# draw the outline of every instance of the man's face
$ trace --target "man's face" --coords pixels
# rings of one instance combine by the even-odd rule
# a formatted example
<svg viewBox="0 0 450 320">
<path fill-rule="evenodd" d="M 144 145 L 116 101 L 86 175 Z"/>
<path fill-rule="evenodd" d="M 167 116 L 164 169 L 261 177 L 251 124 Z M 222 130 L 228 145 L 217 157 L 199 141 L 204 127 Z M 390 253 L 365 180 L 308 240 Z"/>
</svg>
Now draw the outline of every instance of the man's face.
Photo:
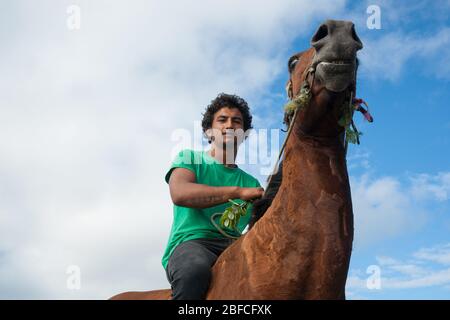
<svg viewBox="0 0 450 320">
<path fill-rule="evenodd" d="M 212 139 L 214 144 L 218 147 L 225 147 L 228 145 L 237 145 L 241 143 L 243 139 L 243 127 L 244 123 L 242 115 L 238 108 L 223 107 L 214 114 L 212 125 L 212 128 L 207 131 L 208 135 L 213 137 Z"/>
</svg>

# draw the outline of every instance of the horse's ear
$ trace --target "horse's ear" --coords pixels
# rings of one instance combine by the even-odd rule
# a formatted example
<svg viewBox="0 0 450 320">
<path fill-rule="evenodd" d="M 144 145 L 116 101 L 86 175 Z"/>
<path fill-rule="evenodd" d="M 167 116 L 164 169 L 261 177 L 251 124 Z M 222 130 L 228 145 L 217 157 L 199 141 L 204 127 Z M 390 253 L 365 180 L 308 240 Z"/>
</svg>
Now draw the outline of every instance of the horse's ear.
<svg viewBox="0 0 450 320">
<path fill-rule="evenodd" d="M 286 88 L 286 93 L 288 97 L 288 98 L 292 100 L 293 99 L 292 82 L 290 78 L 288 81 L 285 90 Z"/>
<path fill-rule="evenodd" d="M 291 56 L 288 61 L 288 72 L 291 73 L 292 73 L 293 69 L 295 68 L 295 64 L 298 62 L 299 58 L 297 54 L 296 54 L 292 56 Z"/>
<path fill-rule="evenodd" d="M 290 57 L 288 61 L 288 71 L 290 75 L 294 69 L 296 65 L 300 60 L 302 56 L 306 51 L 302 51 L 300 52 L 299 52 Z"/>
</svg>

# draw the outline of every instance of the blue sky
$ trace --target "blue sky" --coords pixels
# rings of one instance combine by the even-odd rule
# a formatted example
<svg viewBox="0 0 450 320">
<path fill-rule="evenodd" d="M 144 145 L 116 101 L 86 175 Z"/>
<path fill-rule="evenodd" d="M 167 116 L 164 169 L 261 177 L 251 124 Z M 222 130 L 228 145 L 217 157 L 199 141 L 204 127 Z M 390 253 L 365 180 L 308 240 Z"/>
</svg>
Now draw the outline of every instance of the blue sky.
<svg viewBox="0 0 450 320">
<path fill-rule="evenodd" d="M 365 47 L 361 50 L 357 95 L 367 101 L 375 121 L 371 125 L 356 114 L 356 124 L 363 133 L 360 146 L 350 146 L 348 157 L 355 217 L 355 240 L 347 287 L 348 299 L 448 299 L 450 295 L 450 179 L 449 154 L 450 114 L 446 104 L 450 99 L 450 40 L 450 1 L 299 1 L 266 1 L 263 7 L 259 1 L 193 1 L 189 3 L 178 1 L 152 1 L 114 2 L 102 0 L 44 1 L 38 2 L 5 0 L 0 3 L 0 89 L 0 284 L 0 299 L 103 299 L 122 291 L 155 289 L 169 287 L 160 263 L 172 221 L 170 196 L 163 178 L 173 156 L 182 145 L 176 133 L 184 132 L 188 144 L 195 144 L 201 114 L 208 103 L 220 92 L 236 93 L 248 101 L 254 114 L 254 130 L 273 129 L 282 137 L 282 107 L 285 102 L 286 63 L 291 54 L 308 48 L 310 39 L 320 23 L 329 18 L 352 20 Z M 381 29 L 367 29 L 368 5 L 378 5 L 381 11 Z M 377 279 L 366 271 L 371 265 L 379 269 L 380 289 L 369 289 L 367 283 Z M 242 165 L 263 183 L 266 178 L 259 170 L 268 164 Z M 73 11 L 67 10 L 72 4 L 80 10 L 80 27 L 73 29 Z M 81 286 L 74 288 L 69 285 L 74 268 L 80 271 Z M 273 156 L 278 153 L 278 146 L 268 150 Z"/>
<path fill-rule="evenodd" d="M 361 63 L 358 79 L 357 96 L 366 100 L 375 119 L 373 124 L 366 123 L 359 114 L 355 116 L 357 126 L 363 133 L 360 146 L 352 145 L 349 150 L 348 161 L 353 194 L 356 236 L 347 291 L 349 299 L 450 299 L 449 242 L 450 238 L 449 193 L 450 189 L 449 156 L 450 112 L 445 104 L 450 98 L 450 73 L 447 65 L 450 57 L 450 24 L 448 18 L 450 7 L 448 2 L 438 1 L 432 3 L 423 1 L 370 1 L 345 6 L 341 18 L 355 21 L 357 31 L 365 46 L 361 52 L 372 50 L 360 58 Z M 368 29 L 365 23 L 370 14 L 364 14 L 368 5 L 378 5 L 381 13 L 381 29 Z M 372 274 L 365 271 L 372 265 L 380 266 L 381 289 L 368 289 L 365 282 Z M 278 108 L 284 103 L 283 96 L 265 110 L 257 114 L 263 119 L 280 112 Z M 291 53 L 309 47 L 310 35 L 296 38 L 290 49 Z M 280 93 L 286 81 L 286 75 L 282 74 L 271 89 L 270 93 Z M 420 259 L 414 258 L 418 251 L 427 249 L 436 253 L 434 259 Z M 391 264 L 384 263 L 379 257 L 389 257 L 397 260 Z M 446 257 L 445 263 L 436 263 L 439 256 Z M 315 25 L 311 24 L 309 35 L 314 33 Z"/>
</svg>

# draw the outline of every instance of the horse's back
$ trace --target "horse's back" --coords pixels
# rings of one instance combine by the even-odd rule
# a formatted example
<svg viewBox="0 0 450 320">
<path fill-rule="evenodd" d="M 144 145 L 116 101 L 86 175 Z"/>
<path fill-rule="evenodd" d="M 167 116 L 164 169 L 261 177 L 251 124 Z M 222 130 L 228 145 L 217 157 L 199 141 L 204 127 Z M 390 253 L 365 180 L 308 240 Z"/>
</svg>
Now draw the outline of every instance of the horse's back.
<svg viewBox="0 0 450 320">
<path fill-rule="evenodd" d="M 127 292 L 121 293 L 110 298 L 109 300 L 170 300 L 171 298 L 171 290 L 169 289 L 163 289 L 161 290 L 156 290 L 140 292 L 134 291 L 136 292 Z"/>
</svg>

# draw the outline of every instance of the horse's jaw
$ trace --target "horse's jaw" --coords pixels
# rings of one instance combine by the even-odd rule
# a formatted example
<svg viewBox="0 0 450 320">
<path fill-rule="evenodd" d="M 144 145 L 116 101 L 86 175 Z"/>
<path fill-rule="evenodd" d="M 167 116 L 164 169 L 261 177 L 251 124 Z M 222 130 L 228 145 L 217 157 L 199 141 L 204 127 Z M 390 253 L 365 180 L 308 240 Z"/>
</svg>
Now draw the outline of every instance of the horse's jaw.
<svg viewBox="0 0 450 320">
<path fill-rule="evenodd" d="M 328 91 L 335 92 L 342 92 L 348 88 L 355 80 L 356 66 L 356 61 L 348 63 L 340 62 L 326 62 L 324 61 L 317 64 L 316 69 L 316 76 L 325 87 Z"/>
</svg>

